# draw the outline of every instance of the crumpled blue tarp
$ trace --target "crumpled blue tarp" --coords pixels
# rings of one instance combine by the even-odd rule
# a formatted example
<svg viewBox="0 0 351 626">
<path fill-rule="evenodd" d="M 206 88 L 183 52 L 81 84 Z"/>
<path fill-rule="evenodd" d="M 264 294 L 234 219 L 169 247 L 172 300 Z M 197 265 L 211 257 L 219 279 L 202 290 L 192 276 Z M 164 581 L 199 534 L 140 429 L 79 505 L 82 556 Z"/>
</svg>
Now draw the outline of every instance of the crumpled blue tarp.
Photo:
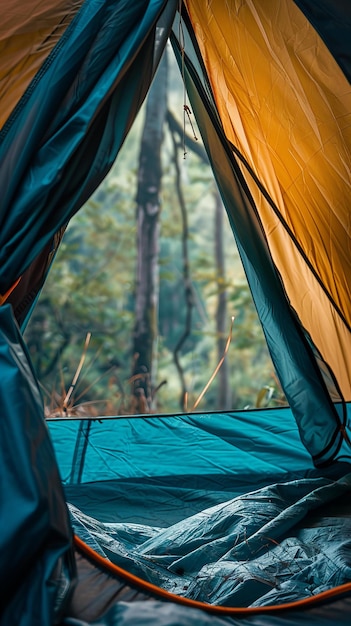
<svg viewBox="0 0 351 626">
<path fill-rule="evenodd" d="M 69 504 L 74 530 L 85 542 L 101 554 L 132 573 L 171 592 L 208 603 L 229 606 L 259 606 L 295 601 L 351 581 L 351 526 L 350 511 L 351 473 L 336 481 L 325 478 L 303 479 L 269 486 L 206 509 L 166 528 L 129 523 L 103 523 L 86 515 L 75 506 Z"/>
</svg>

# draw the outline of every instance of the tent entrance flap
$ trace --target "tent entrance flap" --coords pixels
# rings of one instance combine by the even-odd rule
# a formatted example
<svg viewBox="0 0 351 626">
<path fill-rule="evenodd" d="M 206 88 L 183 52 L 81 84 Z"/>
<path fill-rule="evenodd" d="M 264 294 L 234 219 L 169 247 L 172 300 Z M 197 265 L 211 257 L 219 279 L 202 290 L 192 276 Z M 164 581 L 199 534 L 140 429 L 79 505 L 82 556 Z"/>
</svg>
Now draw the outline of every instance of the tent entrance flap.
<svg viewBox="0 0 351 626">
<path fill-rule="evenodd" d="M 43 416 L 42 399 L 24 342 L 12 314 L 11 307 L 7 305 L 0 308 L 0 357 L 1 377 L 0 381 L 1 415 L 0 423 L 1 491 L 0 521 L 1 529 L 0 547 L 1 557 L 0 579 L 1 589 L 0 612 L 0 623 L 25 625 L 37 623 L 36 619 L 40 614 L 42 626 L 49 626 L 61 616 L 75 576 L 75 568 L 72 549 L 72 534 L 61 482 L 51 441 Z"/>
</svg>

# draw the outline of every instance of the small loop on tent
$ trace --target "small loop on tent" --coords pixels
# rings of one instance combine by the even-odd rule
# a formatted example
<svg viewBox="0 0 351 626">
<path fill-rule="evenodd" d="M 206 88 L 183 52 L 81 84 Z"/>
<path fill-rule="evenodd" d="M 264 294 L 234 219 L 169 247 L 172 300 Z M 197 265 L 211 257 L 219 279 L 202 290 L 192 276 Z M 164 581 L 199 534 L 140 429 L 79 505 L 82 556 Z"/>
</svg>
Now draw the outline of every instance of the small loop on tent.
<svg viewBox="0 0 351 626">
<path fill-rule="evenodd" d="M 0 294 L 0 306 L 2 306 L 6 301 L 11 294 L 17 286 L 19 283 L 21 279 L 21 275 L 10 288 L 4 295 Z"/>
<path fill-rule="evenodd" d="M 346 426 L 344 425 L 340 425 L 340 432 L 342 436 L 342 437 L 347 443 L 351 448 L 351 441 L 349 436 L 346 430 Z"/>
</svg>

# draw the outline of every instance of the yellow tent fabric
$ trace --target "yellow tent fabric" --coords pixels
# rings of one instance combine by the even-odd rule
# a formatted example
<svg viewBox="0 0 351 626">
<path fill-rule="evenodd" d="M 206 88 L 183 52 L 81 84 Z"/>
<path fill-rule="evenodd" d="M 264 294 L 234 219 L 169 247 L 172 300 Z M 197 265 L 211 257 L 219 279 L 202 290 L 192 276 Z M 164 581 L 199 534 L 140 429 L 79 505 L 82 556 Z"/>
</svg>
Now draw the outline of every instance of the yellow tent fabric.
<svg viewBox="0 0 351 626">
<path fill-rule="evenodd" d="M 0 116 L 0 130 L 25 91 L 54 47 L 58 43 L 66 29 L 83 3 L 83 0 L 26 0 L 26 7 L 23 11 L 23 0 L 2 0 L 1 7 L 0 40 L 0 99 L 1 103 Z"/>
<path fill-rule="evenodd" d="M 274 262 L 282 278 L 290 303 L 321 354 L 336 376 L 345 399 L 351 400 L 351 310 L 349 306 L 351 292 L 350 223 L 349 201 L 351 189 L 350 166 L 351 128 L 351 91 L 349 83 L 322 40 L 292 0 L 272 0 L 265 2 L 230 0 L 226 2 L 210 3 L 199 0 L 184 0 L 204 61 L 226 136 L 240 152 L 253 172 L 253 177 L 244 163 L 241 167 L 258 209 Z M 268 201 L 253 179 L 258 178 L 272 202 Z"/>
</svg>

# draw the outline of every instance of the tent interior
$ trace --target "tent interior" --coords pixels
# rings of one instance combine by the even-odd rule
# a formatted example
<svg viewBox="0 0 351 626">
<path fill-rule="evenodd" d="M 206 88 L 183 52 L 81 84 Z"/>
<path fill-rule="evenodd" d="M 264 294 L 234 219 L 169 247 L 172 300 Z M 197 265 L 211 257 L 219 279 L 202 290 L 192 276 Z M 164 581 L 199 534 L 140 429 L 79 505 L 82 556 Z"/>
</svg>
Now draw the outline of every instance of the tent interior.
<svg viewBox="0 0 351 626">
<path fill-rule="evenodd" d="M 351 471 L 350 434 L 351 370 L 350 244 L 351 52 L 351 9 L 348 2 L 297 0 L 228 0 L 221 2 L 190 0 L 5 0 L 0 35 L 0 178 L 2 191 L 0 240 L 1 484 L 1 570 L 0 624 L 24 626 L 148 625 L 236 625 L 348 624 L 351 608 Z M 146 96 L 169 38 L 176 57 L 192 109 L 225 206 L 265 337 L 289 408 L 187 414 L 45 419 L 41 392 L 23 335 L 68 222 L 107 175 Z"/>
</svg>

